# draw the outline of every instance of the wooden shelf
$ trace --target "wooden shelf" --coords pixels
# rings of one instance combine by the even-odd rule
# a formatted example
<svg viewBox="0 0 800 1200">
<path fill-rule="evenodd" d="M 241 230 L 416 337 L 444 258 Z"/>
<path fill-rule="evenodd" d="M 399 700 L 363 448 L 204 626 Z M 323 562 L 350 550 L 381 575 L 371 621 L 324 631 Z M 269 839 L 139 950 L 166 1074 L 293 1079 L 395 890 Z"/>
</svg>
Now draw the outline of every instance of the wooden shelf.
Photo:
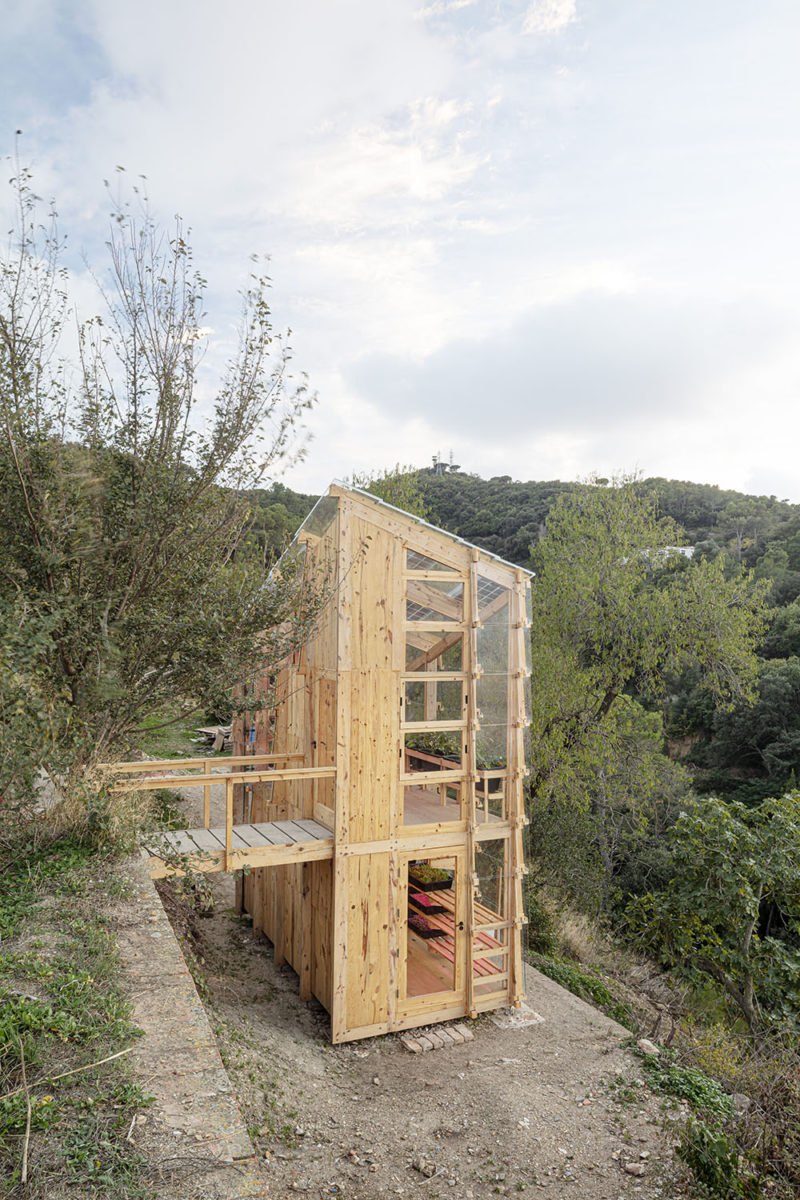
<svg viewBox="0 0 800 1200">
<path fill-rule="evenodd" d="M 437 900 L 446 906 L 448 911 L 441 914 L 425 916 L 430 925 L 441 930 L 445 936 L 425 940 L 424 944 L 427 949 L 453 962 L 455 951 L 455 934 L 454 915 L 455 895 L 452 891 L 436 893 Z M 502 974 L 502 966 L 493 960 L 477 958 L 473 962 L 474 974 L 481 977 Z M 498 951 L 506 949 L 498 940 L 485 933 L 476 933 L 473 940 L 488 951 Z M 409 934 L 414 934 L 413 928 L 408 926 Z"/>
</svg>

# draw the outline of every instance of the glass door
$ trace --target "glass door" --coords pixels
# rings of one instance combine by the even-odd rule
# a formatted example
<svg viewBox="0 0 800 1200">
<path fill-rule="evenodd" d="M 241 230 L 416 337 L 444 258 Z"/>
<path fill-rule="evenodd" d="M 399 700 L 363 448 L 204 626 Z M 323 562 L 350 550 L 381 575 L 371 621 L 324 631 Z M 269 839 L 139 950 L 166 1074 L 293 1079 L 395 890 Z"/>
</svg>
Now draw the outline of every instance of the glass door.
<svg viewBox="0 0 800 1200">
<path fill-rule="evenodd" d="M 401 926 L 399 1005 L 401 1015 L 437 1009 L 466 999 L 466 909 L 464 887 L 464 848 L 449 848 L 429 852 L 418 850 L 404 855 L 401 866 L 400 894 L 403 911 Z"/>
</svg>

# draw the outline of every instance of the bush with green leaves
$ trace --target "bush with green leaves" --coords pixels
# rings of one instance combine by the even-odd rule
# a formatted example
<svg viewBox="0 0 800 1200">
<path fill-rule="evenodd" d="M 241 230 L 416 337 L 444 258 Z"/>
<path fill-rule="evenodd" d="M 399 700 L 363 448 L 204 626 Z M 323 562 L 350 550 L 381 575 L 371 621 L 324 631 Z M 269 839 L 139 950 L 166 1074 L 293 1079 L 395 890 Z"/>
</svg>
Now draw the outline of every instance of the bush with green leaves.
<svg viewBox="0 0 800 1200">
<path fill-rule="evenodd" d="M 736 1143 L 723 1129 L 691 1117 L 683 1131 L 676 1154 L 691 1170 L 695 1181 L 710 1200 L 758 1200 L 764 1194 L 758 1179 L 740 1165 L 740 1151 Z"/>
<path fill-rule="evenodd" d="M 700 983 L 713 979 L 755 1033 L 766 1021 L 800 1029 L 800 792 L 792 792 L 749 809 L 739 803 L 726 803 L 712 797 L 699 799 L 683 813 L 667 835 L 671 858 L 671 878 L 662 889 L 632 900 L 626 911 L 628 931 L 643 949 L 681 975 Z"/>
<path fill-rule="evenodd" d="M 685 1100 L 694 1108 L 722 1117 L 730 1116 L 733 1105 L 731 1097 L 725 1093 L 719 1083 L 697 1068 L 683 1065 L 677 1061 L 677 1055 L 664 1050 L 660 1055 L 642 1055 L 642 1069 L 651 1090 Z"/>
</svg>

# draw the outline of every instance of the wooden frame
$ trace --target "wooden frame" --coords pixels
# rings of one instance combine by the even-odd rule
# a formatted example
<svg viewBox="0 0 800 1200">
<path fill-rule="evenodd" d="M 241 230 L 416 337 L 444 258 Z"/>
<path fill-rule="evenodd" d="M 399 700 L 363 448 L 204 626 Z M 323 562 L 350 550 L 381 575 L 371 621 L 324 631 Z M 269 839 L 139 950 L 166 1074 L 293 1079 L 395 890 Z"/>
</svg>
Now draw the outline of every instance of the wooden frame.
<svg viewBox="0 0 800 1200">
<path fill-rule="evenodd" d="M 336 484 L 320 502 L 297 536 L 305 544 L 306 570 L 333 581 L 328 601 L 301 655 L 270 670 L 277 701 L 274 710 L 234 722 L 234 756 L 224 776 L 212 773 L 219 759 L 175 762 L 173 778 L 157 775 L 153 764 L 125 766 L 123 787 L 203 786 L 205 829 L 174 835 L 221 841 L 209 869 L 253 868 L 241 884 L 241 901 L 256 928 L 273 942 L 276 963 L 288 962 L 299 975 L 301 997 L 315 996 L 330 1012 L 332 1041 L 342 1042 L 520 1003 L 523 993 L 521 940 L 522 910 L 525 688 L 528 684 L 527 573 L 364 493 Z M 457 886 L 429 939 L 409 934 L 408 863 L 429 860 L 455 863 Z M 507 680 L 495 690 L 505 708 L 492 714 L 492 734 L 504 748 L 499 765 L 478 762 L 484 732 L 478 703 L 485 622 L 507 663 Z M 406 995 L 411 938 L 417 979 L 438 976 L 431 955 L 452 953 L 453 988 Z M 503 843 L 494 860 L 505 864 L 503 913 L 488 902 L 484 859 L 492 843 Z M 436 720 L 436 684 L 459 681 L 463 692 L 459 719 Z M 209 827 L 208 782 L 226 783 L 225 829 Z M 404 721 L 406 684 L 422 683 L 424 720 Z M 415 604 L 440 602 L 438 619 L 407 620 L 406 589 L 411 585 Z M 460 738 L 462 762 L 449 763 L 434 749 L 439 734 Z M 456 787 L 461 811 L 457 821 L 436 814 L 450 787 Z M 414 823 L 404 824 L 404 787 L 431 793 L 415 797 Z M 406 565 L 422 555 L 444 569 Z M 153 858 L 153 872 L 167 872 L 166 860 Z M 252 756 L 245 729 L 256 728 Z M 423 740 L 414 755 L 405 740 Z M 258 829 L 269 842 L 255 844 Z M 316 833 L 301 840 L 304 828 Z"/>
</svg>

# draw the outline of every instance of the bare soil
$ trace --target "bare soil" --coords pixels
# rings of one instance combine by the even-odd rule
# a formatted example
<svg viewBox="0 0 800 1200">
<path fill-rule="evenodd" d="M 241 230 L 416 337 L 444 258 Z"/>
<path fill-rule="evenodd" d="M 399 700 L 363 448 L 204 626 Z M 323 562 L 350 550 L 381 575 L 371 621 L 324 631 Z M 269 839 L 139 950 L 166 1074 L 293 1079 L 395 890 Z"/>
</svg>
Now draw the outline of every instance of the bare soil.
<svg viewBox="0 0 800 1200">
<path fill-rule="evenodd" d="M 606 1200 L 622 1197 L 671 1197 L 684 1194 L 673 1162 L 672 1143 L 685 1109 L 667 1106 L 641 1083 L 637 1059 L 628 1048 L 628 1031 L 531 969 L 527 999 L 546 1020 L 525 1028 L 499 1029 L 486 1016 L 472 1023 L 473 1042 L 420 1055 L 409 1054 L 395 1034 L 335 1047 L 328 1042 L 328 1015 L 319 1005 L 301 1003 L 293 970 L 274 966 L 271 946 L 233 913 L 233 880 L 217 874 L 208 880 L 214 895 L 213 915 L 204 917 L 174 882 L 159 884 L 162 899 L 199 984 L 228 1071 L 273 1196 L 347 1197 L 351 1200 L 413 1195 L 470 1200 L 497 1195 L 536 1194 Z"/>
</svg>

